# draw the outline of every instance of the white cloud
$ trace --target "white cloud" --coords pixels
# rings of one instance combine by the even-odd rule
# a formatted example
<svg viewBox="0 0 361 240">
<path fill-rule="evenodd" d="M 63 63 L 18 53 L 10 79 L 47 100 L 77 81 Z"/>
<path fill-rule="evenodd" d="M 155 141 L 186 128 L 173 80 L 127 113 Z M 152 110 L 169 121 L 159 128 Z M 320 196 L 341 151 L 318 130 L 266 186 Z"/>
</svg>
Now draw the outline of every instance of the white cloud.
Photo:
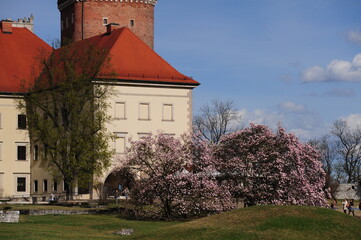
<svg viewBox="0 0 361 240">
<path fill-rule="evenodd" d="M 302 80 L 305 82 L 318 82 L 333 81 L 356 82 L 361 82 L 361 54 L 357 54 L 352 61 L 337 60 L 333 60 L 325 69 L 319 66 L 314 66 L 307 69 L 302 73 Z"/>
<path fill-rule="evenodd" d="M 305 106 L 300 104 L 296 104 L 292 102 L 284 102 L 279 105 L 279 108 L 283 111 L 287 113 L 305 113 L 306 111 L 306 110 Z"/>
<path fill-rule="evenodd" d="M 359 31 L 350 31 L 349 33 L 348 31 L 347 38 L 348 40 L 357 44 L 360 44 L 361 46 L 361 32 Z"/>
<path fill-rule="evenodd" d="M 340 118 L 341 120 L 346 121 L 347 125 L 351 127 L 352 128 L 354 128 L 361 127 L 361 114 L 349 114 L 351 115 L 345 116 Z"/>
</svg>

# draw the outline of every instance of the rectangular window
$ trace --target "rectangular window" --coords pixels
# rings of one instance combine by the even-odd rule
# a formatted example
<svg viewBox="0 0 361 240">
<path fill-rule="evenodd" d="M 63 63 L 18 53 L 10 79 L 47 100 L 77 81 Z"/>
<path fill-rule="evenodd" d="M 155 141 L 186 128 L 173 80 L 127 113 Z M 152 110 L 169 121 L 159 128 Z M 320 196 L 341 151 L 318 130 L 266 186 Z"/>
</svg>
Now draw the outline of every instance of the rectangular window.
<svg viewBox="0 0 361 240">
<path fill-rule="evenodd" d="M 121 154 L 125 153 L 126 146 L 125 148 L 126 142 L 125 137 L 118 137 L 118 139 L 117 137 L 115 141 L 116 143 L 116 148 L 115 146 L 116 152 L 116 153 Z"/>
<path fill-rule="evenodd" d="M 103 25 L 107 25 L 108 23 L 108 18 L 104 17 L 103 18 Z"/>
<path fill-rule="evenodd" d="M 173 105 L 171 104 L 163 104 L 163 120 L 166 121 L 171 121 L 175 120 L 173 118 Z"/>
<path fill-rule="evenodd" d="M 134 26 L 135 23 L 134 20 L 130 20 L 130 23 L 129 24 L 131 27 Z"/>
<path fill-rule="evenodd" d="M 17 146 L 17 160 L 22 160 L 22 161 L 26 160 L 26 146 Z"/>
<path fill-rule="evenodd" d="M 43 191 L 46 192 L 48 191 L 48 182 L 45 178 L 43 181 Z"/>
<path fill-rule="evenodd" d="M 126 118 L 125 109 L 126 111 L 125 107 L 125 103 L 123 102 L 116 102 L 115 105 L 115 118 L 118 119 L 124 119 Z"/>
<path fill-rule="evenodd" d="M 38 192 L 38 180 L 34 180 L 34 192 Z"/>
<path fill-rule="evenodd" d="M 24 177 L 18 177 L 17 180 L 17 192 L 26 192 L 26 178 Z"/>
<path fill-rule="evenodd" d="M 140 103 L 139 108 L 139 120 L 150 120 L 150 106 L 149 108 L 150 104 L 148 103 Z"/>
<path fill-rule="evenodd" d="M 18 129 L 26 129 L 27 122 L 26 119 L 26 115 L 22 114 L 19 114 L 18 117 Z"/>
<path fill-rule="evenodd" d="M 35 145 L 34 148 L 34 160 L 38 160 L 39 150 L 38 145 Z"/>
<path fill-rule="evenodd" d="M 69 185 L 67 183 L 66 184 L 64 180 L 63 182 L 63 190 L 66 191 L 69 189 Z"/>
<path fill-rule="evenodd" d="M 56 192 L 58 191 L 58 185 L 57 181 L 54 181 L 53 184 L 53 191 Z"/>
</svg>

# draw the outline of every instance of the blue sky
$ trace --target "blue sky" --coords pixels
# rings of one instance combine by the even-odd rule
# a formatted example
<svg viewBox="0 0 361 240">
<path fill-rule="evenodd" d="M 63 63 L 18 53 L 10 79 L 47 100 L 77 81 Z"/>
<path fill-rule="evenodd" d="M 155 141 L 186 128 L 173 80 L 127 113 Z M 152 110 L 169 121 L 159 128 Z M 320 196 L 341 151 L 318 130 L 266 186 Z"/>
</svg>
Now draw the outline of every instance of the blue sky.
<svg viewBox="0 0 361 240">
<path fill-rule="evenodd" d="M 279 121 L 289 130 L 305 140 L 328 133 L 333 122 L 338 119 L 344 119 L 353 125 L 361 124 L 361 54 L 361 25 L 361 2 L 357 0 L 230 0 L 226 1 L 212 0 L 159 0 L 155 12 L 155 50 L 179 71 L 194 78 L 203 84 L 194 91 L 195 114 L 199 107 L 213 99 L 231 99 L 236 103 L 245 124 L 253 122 L 276 126 Z M 48 43 L 59 37 L 59 14 L 55 0 L 15 0 L 0 0 L 0 18 L 21 18 L 35 14 L 35 33 Z"/>
</svg>

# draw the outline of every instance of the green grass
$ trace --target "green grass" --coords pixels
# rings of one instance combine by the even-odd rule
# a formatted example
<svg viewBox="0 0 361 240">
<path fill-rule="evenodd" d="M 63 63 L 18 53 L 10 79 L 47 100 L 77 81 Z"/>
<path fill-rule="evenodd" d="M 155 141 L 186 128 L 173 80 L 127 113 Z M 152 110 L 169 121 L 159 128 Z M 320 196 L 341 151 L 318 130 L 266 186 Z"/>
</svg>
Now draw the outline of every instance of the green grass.
<svg viewBox="0 0 361 240">
<path fill-rule="evenodd" d="M 115 215 L 84 215 L 62 216 L 22 216 L 20 224 L 0 224 L 0 239 L 10 239 L 14 240 L 21 239 L 47 240 L 56 239 L 85 239 L 89 240 L 96 239 L 160 239 L 179 240 L 184 239 L 225 240 L 229 239 L 246 240 L 313 240 L 344 239 L 353 240 L 360 239 L 361 220 L 332 210 L 319 208 L 288 206 L 258 206 L 242 209 L 188 222 L 154 222 L 125 220 Z M 113 232 L 123 228 L 133 228 L 136 232 L 131 236 L 114 236 Z"/>
</svg>

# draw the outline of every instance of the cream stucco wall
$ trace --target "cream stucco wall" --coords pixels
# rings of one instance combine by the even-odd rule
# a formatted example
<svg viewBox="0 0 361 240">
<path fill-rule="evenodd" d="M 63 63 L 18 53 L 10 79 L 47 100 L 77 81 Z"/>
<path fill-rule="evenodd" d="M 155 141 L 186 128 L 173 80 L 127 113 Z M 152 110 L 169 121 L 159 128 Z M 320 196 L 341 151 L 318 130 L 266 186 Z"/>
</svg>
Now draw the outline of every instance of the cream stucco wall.
<svg viewBox="0 0 361 240">
<path fill-rule="evenodd" d="M 29 142 L 28 131 L 26 130 L 18 129 L 18 116 L 20 112 L 17 108 L 17 103 L 16 96 L 4 95 L 0 95 L 0 197 L 21 197 L 23 196 L 28 197 L 30 193 L 30 161 Z M 26 160 L 18 160 L 17 158 L 18 146 L 26 146 Z M 25 191 L 17 191 L 18 178 L 26 178 L 25 187 Z"/>
<path fill-rule="evenodd" d="M 107 129 L 118 137 L 112 144 L 116 152 L 115 159 L 122 156 L 130 138 L 136 140 L 145 135 L 152 133 L 156 133 L 160 131 L 164 133 L 176 136 L 180 136 L 184 133 L 191 131 L 192 127 L 192 88 L 183 86 L 165 85 L 143 85 L 139 86 L 133 85 L 127 85 L 115 86 L 115 95 L 109 101 L 108 115 L 112 117 L 112 121 L 107 125 Z M 116 109 L 120 102 L 124 107 L 124 113 L 120 114 L 124 118 L 119 118 L 118 109 L 123 110 L 123 107 Z M 145 118 L 144 109 L 144 105 L 148 105 L 149 109 L 149 119 Z M 110 168 L 105 175 L 106 176 L 114 169 Z M 114 165 L 118 164 L 115 160 Z"/>
<path fill-rule="evenodd" d="M 135 140 L 149 133 L 156 133 L 159 131 L 176 136 L 179 136 L 184 133 L 192 130 L 192 91 L 193 87 L 186 86 L 146 84 L 123 84 L 121 85 L 114 85 L 113 88 L 115 95 L 108 99 L 109 108 L 107 113 L 111 118 L 110 122 L 105 125 L 109 132 L 115 134 L 118 138 L 109 145 L 116 150 L 116 152 L 111 167 L 103 172 L 104 174 L 100 181 L 104 182 L 106 178 L 114 169 L 118 164 L 117 159 L 123 156 L 130 137 Z M 40 199 L 52 193 L 58 196 L 64 194 L 64 187 L 62 181 L 58 179 L 58 191 L 53 191 L 53 178 L 48 172 L 41 168 L 39 161 L 32 161 L 31 173 L 32 195 Z M 46 178 L 48 182 L 48 192 L 43 192 L 43 181 Z M 38 192 L 34 192 L 34 181 L 38 180 Z M 148 117 L 146 116 L 144 104 L 148 106 Z M 88 198 L 90 195 L 84 195 L 79 198 Z"/>
</svg>

